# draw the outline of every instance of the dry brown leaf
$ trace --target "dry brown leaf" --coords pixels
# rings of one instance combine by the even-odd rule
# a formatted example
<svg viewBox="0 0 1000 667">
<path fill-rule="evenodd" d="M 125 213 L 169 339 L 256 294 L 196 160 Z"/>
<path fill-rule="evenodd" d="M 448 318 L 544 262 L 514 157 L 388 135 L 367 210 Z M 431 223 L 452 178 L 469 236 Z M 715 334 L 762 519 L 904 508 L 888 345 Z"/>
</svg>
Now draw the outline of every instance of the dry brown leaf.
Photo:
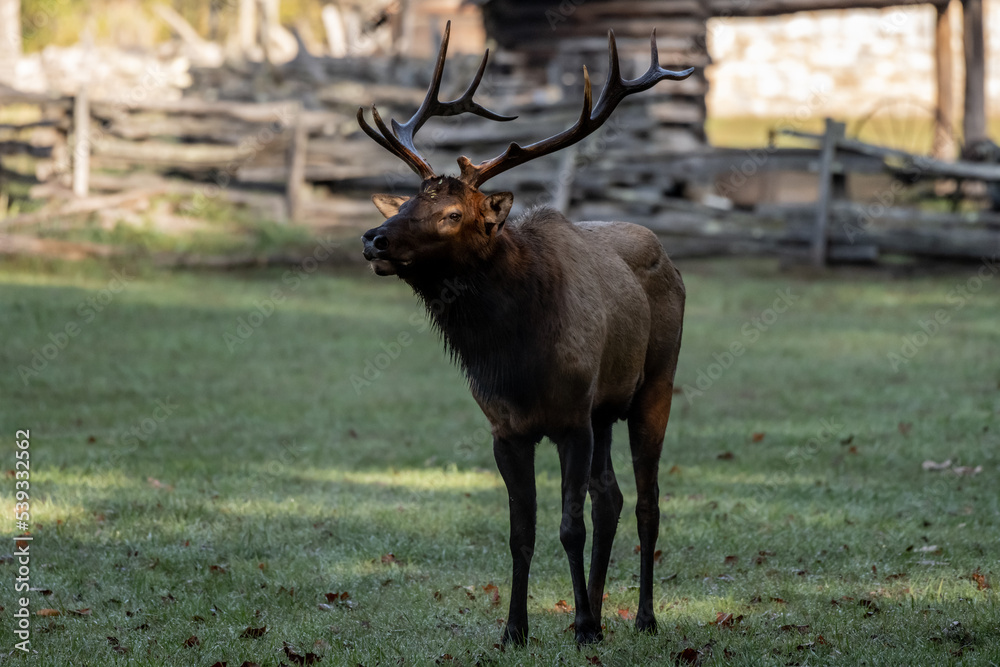
<svg viewBox="0 0 1000 667">
<path fill-rule="evenodd" d="M 563 613 L 569 613 L 573 612 L 573 608 L 564 600 L 559 600 L 554 607 L 555 611 Z"/>
<path fill-rule="evenodd" d="M 635 619 L 635 613 L 627 608 L 619 608 L 617 611 L 618 614 L 623 620 L 630 621 Z"/>
<path fill-rule="evenodd" d="M 717 455 L 717 459 L 724 460 L 733 460 L 736 456 L 730 451 L 726 451 Z"/>
<path fill-rule="evenodd" d="M 61 612 L 58 610 L 50 608 L 42 608 L 35 612 L 35 616 L 48 617 L 60 616 Z"/>
<path fill-rule="evenodd" d="M 977 570 L 970 574 L 970 579 L 976 583 L 978 590 L 986 590 L 991 588 L 989 583 L 985 576 L 986 575 L 981 574 L 979 569 L 977 567 Z"/>
<path fill-rule="evenodd" d="M 192 648 L 196 646 L 200 645 L 200 639 L 196 636 L 193 635 L 184 641 L 183 646 L 186 648 Z"/>
<path fill-rule="evenodd" d="M 765 433 L 761 432 L 756 432 L 758 433 L 753 433 L 751 438 L 752 442 L 757 443 L 761 442 L 765 437 Z"/>
<path fill-rule="evenodd" d="M 739 560 L 738 556 L 733 555 L 729 555 L 724 557 L 724 564 L 731 566 L 736 565 Z"/>
<path fill-rule="evenodd" d="M 259 628 L 247 627 L 240 636 L 241 639 L 256 639 L 262 637 L 267 631 L 266 625 Z"/>
<path fill-rule="evenodd" d="M 699 663 L 702 657 L 700 652 L 694 648 L 688 647 L 681 651 L 675 655 L 675 664 L 689 664 L 694 665 Z"/>
<path fill-rule="evenodd" d="M 164 483 L 159 480 L 152 477 L 148 477 L 147 481 L 153 488 L 166 490 L 169 491 L 174 491 L 174 486 L 170 485 Z"/>
</svg>

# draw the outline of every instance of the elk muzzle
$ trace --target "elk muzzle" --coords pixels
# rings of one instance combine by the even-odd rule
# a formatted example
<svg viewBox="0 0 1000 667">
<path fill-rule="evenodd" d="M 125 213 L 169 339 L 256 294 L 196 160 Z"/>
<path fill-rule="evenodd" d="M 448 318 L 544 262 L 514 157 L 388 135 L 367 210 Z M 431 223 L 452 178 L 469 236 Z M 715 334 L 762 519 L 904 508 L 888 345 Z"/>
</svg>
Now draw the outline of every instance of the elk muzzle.
<svg viewBox="0 0 1000 667">
<path fill-rule="evenodd" d="M 393 275 L 397 273 L 395 264 L 391 258 L 389 237 L 385 234 L 382 226 L 368 230 L 362 237 L 363 245 L 363 255 L 371 264 L 373 270 L 377 275 L 384 276 Z"/>
</svg>

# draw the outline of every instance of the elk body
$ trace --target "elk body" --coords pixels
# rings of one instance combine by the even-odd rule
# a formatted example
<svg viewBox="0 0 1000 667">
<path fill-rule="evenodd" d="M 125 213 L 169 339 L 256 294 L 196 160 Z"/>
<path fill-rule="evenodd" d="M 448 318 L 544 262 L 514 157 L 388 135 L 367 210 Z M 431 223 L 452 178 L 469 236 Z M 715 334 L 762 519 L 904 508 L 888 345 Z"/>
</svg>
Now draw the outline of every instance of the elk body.
<svg viewBox="0 0 1000 667">
<path fill-rule="evenodd" d="M 636 508 L 640 546 L 640 597 L 636 625 L 639 630 L 656 631 L 652 593 L 653 557 L 658 531 L 658 465 L 669 414 L 681 336 L 685 293 L 682 281 L 653 232 L 626 222 L 570 222 L 555 209 L 537 208 L 515 221 L 506 221 L 514 198 L 510 192 L 485 194 L 478 188 L 495 174 L 577 142 L 601 126 L 624 96 L 647 89 L 664 79 L 682 80 L 692 71 L 671 72 L 659 67 L 654 32 L 651 68 L 636 80 L 621 79 L 613 33 L 610 37 L 610 72 L 602 94 L 594 107 L 585 67 L 584 110 L 575 126 L 553 137 L 524 147 L 512 143 L 501 156 L 476 165 L 460 157 L 461 176 L 438 176 L 414 148 L 413 135 L 428 118 L 468 112 L 495 120 L 513 120 L 482 108 L 472 98 L 486 68 L 488 50 L 467 93 L 451 103 L 437 100 L 450 32 L 446 28 L 430 89 L 421 107 L 408 122 L 387 127 L 373 107 L 377 133 L 358 111 L 358 121 L 369 136 L 408 164 L 424 181 L 413 197 L 375 195 L 372 199 L 387 221 L 363 234 L 364 255 L 377 275 L 396 275 L 408 283 L 427 306 L 447 345 L 467 375 L 471 391 L 492 426 L 494 455 L 509 494 L 512 587 L 503 641 L 523 643 L 528 638 L 527 593 L 536 526 L 535 445 L 546 436 L 557 446 L 561 470 L 562 519 L 559 536 L 567 554 L 574 595 L 576 640 L 583 643 L 601 640 L 602 601 L 612 545 L 624 501 L 611 462 L 612 425 L 627 419 L 638 500 Z M 589 493 L 594 530 L 589 577 L 584 572 L 585 527 L 583 511 Z M 457 283 L 463 289 L 449 304 L 439 297 Z"/>
</svg>

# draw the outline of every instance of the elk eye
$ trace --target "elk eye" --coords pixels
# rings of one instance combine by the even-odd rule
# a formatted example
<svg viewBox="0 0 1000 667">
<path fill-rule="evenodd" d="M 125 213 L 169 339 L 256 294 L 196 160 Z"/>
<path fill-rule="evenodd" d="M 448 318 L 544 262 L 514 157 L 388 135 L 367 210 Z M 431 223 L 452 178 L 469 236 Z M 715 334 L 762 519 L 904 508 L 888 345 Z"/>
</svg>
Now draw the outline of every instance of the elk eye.
<svg viewBox="0 0 1000 667">
<path fill-rule="evenodd" d="M 458 221 L 462 218 L 462 214 L 459 212 L 454 212 L 449 215 L 449 218 L 453 221 L 457 222 Z"/>
</svg>

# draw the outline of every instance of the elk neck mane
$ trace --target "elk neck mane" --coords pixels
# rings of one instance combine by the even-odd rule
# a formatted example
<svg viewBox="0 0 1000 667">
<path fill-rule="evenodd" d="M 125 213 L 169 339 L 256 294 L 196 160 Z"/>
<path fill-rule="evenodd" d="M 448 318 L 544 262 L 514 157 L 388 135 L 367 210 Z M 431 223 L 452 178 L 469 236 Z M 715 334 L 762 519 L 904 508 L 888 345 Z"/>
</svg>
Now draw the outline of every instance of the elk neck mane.
<svg viewBox="0 0 1000 667">
<path fill-rule="evenodd" d="M 564 294 L 562 272 L 558 258 L 547 256 L 544 232 L 546 226 L 556 224 L 571 225 L 557 210 L 536 207 L 505 226 L 505 230 L 495 239 L 495 247 L 489 258 L 464 268 L 417 272 L 404 278 L 423 302 L 452 359 L 457 361 L 467 376 L 471 388 L 481 401 L 502 398 L 516 405 L 530 405 L 546 374 L 548 350 L 557 335 Z"/>
</svg>

